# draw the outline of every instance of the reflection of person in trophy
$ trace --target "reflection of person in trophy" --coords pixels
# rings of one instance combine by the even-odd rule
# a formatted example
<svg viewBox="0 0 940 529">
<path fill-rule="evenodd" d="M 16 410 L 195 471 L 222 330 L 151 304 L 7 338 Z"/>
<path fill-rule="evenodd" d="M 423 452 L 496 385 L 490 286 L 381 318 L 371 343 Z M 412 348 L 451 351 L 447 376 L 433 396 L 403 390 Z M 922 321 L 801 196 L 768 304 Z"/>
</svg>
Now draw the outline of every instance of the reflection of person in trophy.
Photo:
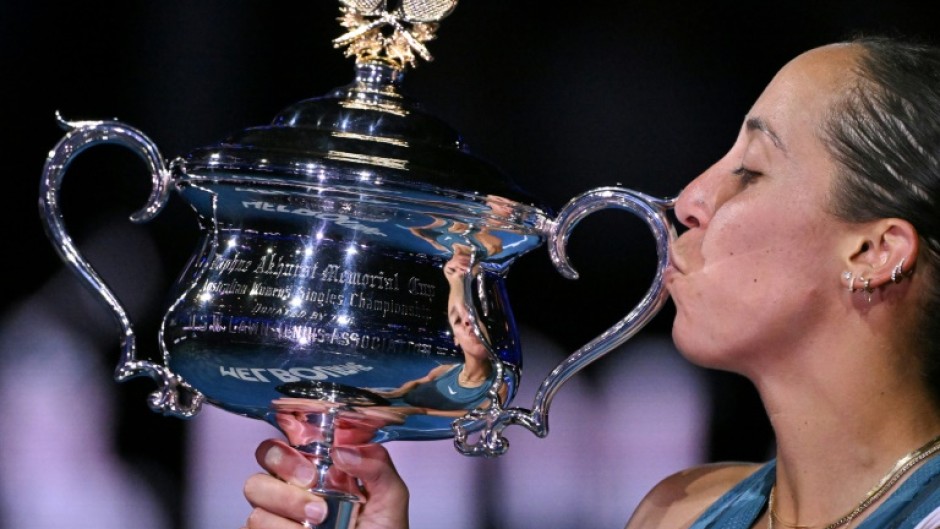
<svg viewBox="0 0 940 529">
<path fill-rule="evenodd" d="M 750 109 L 729 152 L 685 187 L 676 200 L 675 216 L 687 229 L 671 244 L 671 264 L 665 271 L 665 284 L 677 309 L 672 334 L 681 354 L 699 366 L 742 374 L 753 382 L 768 413 L 776 437 L 775 452 L 763 462 L 710 464 L 675 473 L 658 484 L 636 508 L 627 528 L 724 529 L 826 528 L 831 529 L 935 529 L 940 527 L 940 326 L 936 321 L 940 297 L 940 48 L 888 39 L 866 38 L 809 50 L 783 66 Z M 365 454 L 360 467 L 373 489 L 357 529 L 407 527 L 406 489 L 383 453 Z M 299 506 L 323 503 L 308 493 L 273 479 L 251 478 L 245 494 L 259 513 L 285 525 L 257 523 L 251 527 L 293 527 L 306 516 Z M 291 457 L 264 466 L 273 474 L 288 477 L 304 464 Z"/>
<path fill-rule="evenodd" d="M 508 219 L 513 215 L 515 204 L 513 201 L 496 195 L 486 195 L 486 203 L 490 210 L 491 216 L 501 219 Z"/>
<path fill-rule="evenodd" d="M 321 442 L 328 436 L 331 444 L 338 446 L 357 446 L 369 443 L 378 429 L 393 424 L 403 424 L 406 416 L 395 408 L 387 406 L 345 406 L 309 398 L 284 397 L 272 401 L 275 423 L 292 445 L 297 446 L 307 445 L 313 442 Z M 324 422 L 321 418 L 335 413 L 335 420 L 331 421 L 329 433 L 323 431 Z"/>
<path fill-rule="evenodd" d="M 432 221 L 428 224 L 407 228 L 412 234 L 424 240 L 436 249 L 449 254 L 457 251 L 454 246 L 459 245 L 464 247 L 471 246 L 483 252 L 483 257 L 492 257 L 503 250 L 503 242 L 501 238 L 492 232 L 492 227 L 488 224 L 478 227 L 459 220 L 438 217 L 432 215 Z M 512 213 L 512 203 L 506 199 L 493 195 L 487 195 L 486 200 L 490 215 L 500 218 L 508 218 Z"/>
<path fill-rule="evenodd" d="M 485 251 L 487 255 L 492 255 L 501 251 L 501 242 L 499 238 L 491 233 L 487 227 L 475 228 L 466 223 L 454 220 L 435 217 L 431 223 L 421 226 L 408 228 L 411 233 L 427 242 L 437 250 L 449 253 L 453 245 L 471 243 Z"/>
<path fill-rule="evenodd" d="M 459 244 L 453 244 L 453 256 L 442 267 L 449 286 L 448 305 L 448 318 L 456 344 L 463 353 L 463 362 L 439 365 L 428 372 L 425 376 L 412 380 L 393 390 L 373 391 L 383 397 L 391 399 L 400 398 L 408 405 L 423 410 L 430 415 L 462 416 L 466 411 L 489 406 L 488 390 L 494 381 L 494 371 L 487 347 L 475 332 L 466 303 L 464 291 L 464 279 L 471 271 L 472 248 Z M 486 326 L 479 325 L 480 332 L 487 338 Z M 505 398 L 505 386 L 501 386 L 500 398 Z"/>
</svg>

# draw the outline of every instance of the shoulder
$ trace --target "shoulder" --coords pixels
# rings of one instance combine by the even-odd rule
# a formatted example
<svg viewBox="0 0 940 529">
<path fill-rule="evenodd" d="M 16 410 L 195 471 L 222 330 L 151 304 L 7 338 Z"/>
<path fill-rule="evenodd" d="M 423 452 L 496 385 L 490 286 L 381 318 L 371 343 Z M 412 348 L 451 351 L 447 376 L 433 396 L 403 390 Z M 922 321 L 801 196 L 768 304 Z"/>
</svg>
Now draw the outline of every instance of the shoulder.
<svg viewBox="0 0 940 529">
<path fill-rule="evenodd" d="M 676 473 L 662 480 L 648 493 L 637 507 L 627 525 L 627 529 L 686 529 L 713 503 L 735 485 L 755 472 L 762 465 L 751 463 L 714 463 L 690 468 Z"/>
</svg>

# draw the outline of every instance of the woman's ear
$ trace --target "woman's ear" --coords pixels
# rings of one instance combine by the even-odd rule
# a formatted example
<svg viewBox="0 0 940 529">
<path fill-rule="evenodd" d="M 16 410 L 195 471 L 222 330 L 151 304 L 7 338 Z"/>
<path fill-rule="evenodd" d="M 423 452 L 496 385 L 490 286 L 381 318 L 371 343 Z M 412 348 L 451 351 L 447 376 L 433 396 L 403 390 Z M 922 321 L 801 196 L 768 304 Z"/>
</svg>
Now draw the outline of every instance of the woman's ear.
<svg viewBox="0 0 940 529">
<path fill-rule="evenodd" d="M 918 252 L 919 238 L 916 229 L 906 220 L 894 218 L 887 218 L 866 223 L 854 236 L 856 239 L 853 243 L 854 250 L 849 257 L 849 270 L 857 279 L 856 286 L 860 288 L 866 280 L 867 286 L 872 289 L 894 282 L 899 282 L 914 266 Z"/>
</svg>

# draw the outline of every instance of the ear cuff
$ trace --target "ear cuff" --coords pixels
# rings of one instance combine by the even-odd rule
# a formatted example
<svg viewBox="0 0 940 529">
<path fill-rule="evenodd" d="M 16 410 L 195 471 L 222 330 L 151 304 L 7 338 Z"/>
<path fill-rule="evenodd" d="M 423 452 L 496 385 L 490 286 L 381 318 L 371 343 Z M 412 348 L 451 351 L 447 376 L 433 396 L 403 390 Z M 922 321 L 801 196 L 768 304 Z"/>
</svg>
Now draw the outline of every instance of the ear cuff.
<svg viewBox="0 0 940 529">
<path fill-rule="evenodd" d="M 900 283 L 903 279 L 904 274 L 903 267 L 906 258 L 902 258 L 900 262 L 896 265 L 892 271 L 891 278 L 892 283 Z"/>
</svg>

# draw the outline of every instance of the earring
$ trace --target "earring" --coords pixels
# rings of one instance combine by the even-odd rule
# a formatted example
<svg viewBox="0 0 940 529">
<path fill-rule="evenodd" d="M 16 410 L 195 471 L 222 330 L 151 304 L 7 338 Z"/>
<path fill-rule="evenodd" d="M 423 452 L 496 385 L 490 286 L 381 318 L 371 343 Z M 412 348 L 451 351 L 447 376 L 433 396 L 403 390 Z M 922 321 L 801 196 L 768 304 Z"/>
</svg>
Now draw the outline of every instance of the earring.
<svg viewBox="0 0 940 529">
<path fill-rule="evenodd" d="M 855 291 L 854 286 L 855 278 L 851 271 L 845 271 L 842 275 L 842 279 L 847 285 L 847 289 L 850 293 Z"/>
<path fill-rule="evenodd" d="M 870 288 L 871 279 L 863 279 L 863 286 L 862 290 L 866 293 L 867 302 L 871 304 L 873 289 Z"/>
<path fill-rule="evenodd" d="M 903 279 L 903 265 L 906 258 L 902 258 L 902 259 L 896 266 L 892 271 L 891 277 L 892 283 L 900 283 Z"/>
</svg>

